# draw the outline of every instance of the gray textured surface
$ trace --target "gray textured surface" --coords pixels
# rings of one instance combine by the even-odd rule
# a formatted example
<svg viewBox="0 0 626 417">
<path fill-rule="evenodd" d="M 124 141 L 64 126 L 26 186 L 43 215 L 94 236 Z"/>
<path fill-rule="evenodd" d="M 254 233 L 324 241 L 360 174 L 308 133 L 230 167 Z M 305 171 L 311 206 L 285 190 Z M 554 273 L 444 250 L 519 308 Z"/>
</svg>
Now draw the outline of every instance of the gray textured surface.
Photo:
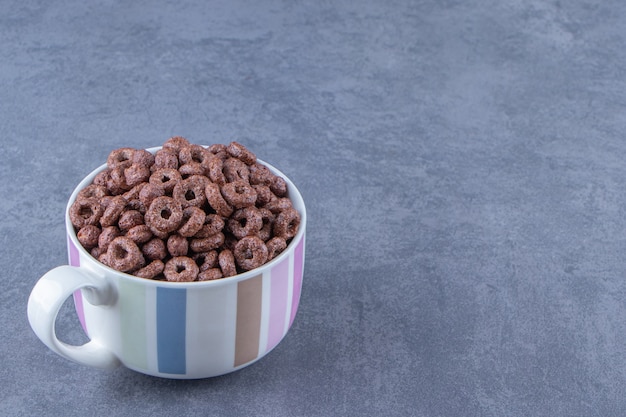
<svg viewBox="0 0 626 417">
<path fill-rule="evenodd" d="M 47 415 L 225 415 L 626 416 L 626 162 L 626 7 L 622 1 L 363 1 L 359 2 L 303 1 L 122 2 L 44 1 L 5 0 L 0 5 L 0 238 L 2 253 L 0 260 L 0 415 L 32 416 Z M 44 272 L 66 262 L 63 217 L 64 204 L 74 186 L 117 146 L 156 146 L 175 133 L 206 144 L 237 139 L 292 178 L 304 194 L 309 214 L 307 255 L 301 307 L 288 337 L 265 359 L 237 373 L 202 381 L 170 381 L 143 376 L 125 369 L 104 372 L 69 363 L 49 351 L 33 334 L 26 320 L 26 300 L 33 285 Z M 72 343 L 84 340 L 69 301 L 60 314 L 58 333 Z"/>
</svg>

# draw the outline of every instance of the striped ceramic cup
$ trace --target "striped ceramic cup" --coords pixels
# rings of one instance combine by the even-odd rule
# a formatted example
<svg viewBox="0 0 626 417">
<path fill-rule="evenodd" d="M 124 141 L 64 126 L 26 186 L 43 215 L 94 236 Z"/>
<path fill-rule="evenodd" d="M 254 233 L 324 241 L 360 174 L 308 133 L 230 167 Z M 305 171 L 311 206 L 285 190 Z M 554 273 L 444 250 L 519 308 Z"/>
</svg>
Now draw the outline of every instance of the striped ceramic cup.
<svg viewBox="0 0 626 417">
<path fill-rule="evenodd" d="M 149 280 L 116 271 L 95 260 L 79 243 L 69 218 L 69 209 L 79 190 L 90 184 L 97 173 L 104 169 L 104 165 L 87 176 L 72 193 L 65 215 L 70 265 L 60 266 L 48 272 L 35 284 L 28 302 L 28 317 L 35 334 L 54 352 L 76 362 L 100 368 L 115 368 L 121 364 L 138 372 L 161 377 L 182 379 L 205 378 L 232 372 L 251 364 L 263 357 L 283 339 L 292 323 L 299 304 L 304 266 L 306 211 L 301 195 L 291 181 L 269 164 L 259 161 L 287 181 L 289 197 L 301 216 L 300 230 L 284 251 L 274 259 L 261 267 L 235 276 L 212 281 L 183 283 Z M 80 321 L 90 341 L 80 346 L 69 345 L 59 340 L 55 333 L 56 316 L 66 299 L 72 295 Z"/>
</svg>

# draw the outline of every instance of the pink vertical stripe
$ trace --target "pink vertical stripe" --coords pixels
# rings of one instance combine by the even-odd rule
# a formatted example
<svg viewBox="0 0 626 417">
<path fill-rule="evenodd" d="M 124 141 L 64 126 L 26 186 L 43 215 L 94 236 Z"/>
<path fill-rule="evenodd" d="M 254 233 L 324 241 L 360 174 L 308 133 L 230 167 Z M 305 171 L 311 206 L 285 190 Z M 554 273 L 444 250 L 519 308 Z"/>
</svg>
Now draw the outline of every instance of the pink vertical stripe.
<svg viewBox="0 0 626 417">
<path fill-rule="evenodd" d="M 83 299 L 82 295 L 81 290 L 76 290 L 73 295 L 75 307 L 79 320 L 86 335 L 88 335 L 88 332 L 85 319 L 83 303 Z"/>
<path fill-rule="evenodd" d="M 303 272 L 304 240 L 304 234 L 294 251 L 294 275 L 293 292 L 291 314 L 289 326 L 291 326 L 295 317 L 298 308 L 301 290 Z"/>
<path fill-rule="evenodd" d="M 282 262 L 277 265 L 271 270 L 270 292 L 270 306 L 267 351 L 273 349 L 283 337 L 285 332 L 285 321 L 287 313 L 287 308 L 289 276 L 289 258 L 285 258 Z"/>
<path fill-rule="evenodd" d="M 78 250 L 71 240 L 68 235 L 67 241 L 69 254 L 69 264 L 72 266 L 76 266 L 76 267 L 80 266 L 80 259 L 79 255 Z"/>
</svg>

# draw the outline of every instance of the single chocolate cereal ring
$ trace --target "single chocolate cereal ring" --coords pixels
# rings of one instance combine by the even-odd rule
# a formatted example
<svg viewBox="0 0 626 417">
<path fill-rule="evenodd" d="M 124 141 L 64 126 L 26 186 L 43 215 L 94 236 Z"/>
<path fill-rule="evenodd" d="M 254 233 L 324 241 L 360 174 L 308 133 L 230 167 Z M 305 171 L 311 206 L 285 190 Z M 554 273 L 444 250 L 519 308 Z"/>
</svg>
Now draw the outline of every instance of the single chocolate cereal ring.
<svg viewBox="0 0 626 417">
<path fill-rule="evenodd" d="M 153 260 L 159 259 L 162 260 L 167 256 L 166 246 L 163 240 L 159 238 L 154 238 L 143 244 L 141 248 L 142 252 L 146 258 Z"/>
<path fill-rule="evenodd" d="M 133 154 L 132 163 L 135 164 L 140 164 L 150 168 L 154 164 L 155 160 L 155 156 L 150 152 L 144 149 L 136 149 Z"/>
<path fill-rule="evenodd" d="M 269 210 L 265 208 L 260 208 L 259 211 L 262 221 L 262 228 L 258 231 L 257 235 L 264 241 L 266 241 L 272 237 L 273 224 L 275 219 L 275 215 Z"/>
<path fill-rule="evenodd" d="M 260 184 L 252 185 L 257 194 L 256 204 L 258 207 L 262 207 L 277 197 L 271 191 L 269 186 Z"/>
<path fill-rule="evenodd" d="M 146 263 L 142 253 L 136 243 L 129 238 L 124 236 L 117 236 L 109 245 L 106 254 L 108 265 L 119 271 L 124 272 L 133 271 L 140 268 Z"/>
<path fill-rule="evenodd" d="M 166 263 L 163 272 L 168 281 L 177 282 L 189 282 L 193 281 L 198 277 L 199 269 L 195 262 L 190 258 L 186 256 L 178 256 L 171 259 Z"/>
<path fill-rule="evenodd" d="M 93 185 L 103 186 L 106 189 L 109 176 L 109 169 L 105 169 L 94 176 Z"/>
<path fill-rule="evenodd" d="M 152 173 L 148 181 L 152 184 L 163 187 L 166 193 L 171 193 L 177 183 L 181 181 L 182 177 L 180 173 L 176 169 L 166 168 L 162 168 Z"/>
<path fill-rule="evenodd" d="M 187 238 L 184 237 L 178 234 L 174 234 L 169 236 L 167 240 L 166 246 L 169 253 L 172 257 L 183 256 L 187 255 L 189 248 L 189 244 Z"/>
<path fill-rule="evenodd" d="M 87 198 L 75 201 L 70 208 L 70 212 L 69 213 L 72 224 L 77 228 L 81 228 L 88 225 L 97 225 L 103 213 L 103 209 L 98 199 L 94 198 Z"/>
<path fill-rule="evenodd" d="M 252 206 L 237 210 L 233 214 L 229 219 L 227 225 L 229 230 L 236 238 L 241 239 L 250 235 L 256 235 L 261 229 L 263 225 L 262 217 L 260 211 L 256 207 Z"/>
<path fill-rule="evenodd" d="M 127 183 L 125 172 L 125 167 L 121 165 L 118 166 L 110 170 L 110 175 L 107 183 L 107 187 L 110 193 L 114 195 L 123 193 L 131 189 L 133 187 Z"/>
<path fill-rule="evenodd" d="M 251 165 L 255 164 L 257 159 L 254 153 L 251 152 L 248 148 L 243 145 L 233 141 L 226 147 L 226 151 L 232 156 L 240 160 L 246 164 Z"/>
<path fill-rule="evenodd" d="M 77 233 L 77 237 L 82 246 L 87 249 L 91 249 L 98 246 L 98 239 L 101 233 L 101 229 L 95 225 L 88 225 L 81 228 Z"/>
<path fill-rule="evenodd" d="M 144 215 L 137 210 L 125 210 L 120 216 L 118 222 L 118 226 L 121 231 L 128 231 L 134 227 L 140 225 L 144 224 Z"/>
<path fill-rule="evenodd" d="M 178 182 L 175 186 L 172 193 L 172 197 L 180 203 L 183 208 L 191 206 L 200 207 L 206 202 L 205 189 L 207 183 L 206 178 L 194 174 L 193 176 Z"/>
<path fill-rule="evenodd" d="M 228 249 L 224 249 L 219 253 L 218 258 L 218 262 L 223 275 L 225 277 L 233 276 L 237 274 L 235 259 L 232 251 Z"/>
<path fill-rule="evenodd" d="M 199 253 L 206 252 L 217 249 L 224 244 L 225 236 L 222 232 L 219 232 L 214 235 L 204 238 L 192 238 L 189 245 L 190 249 L 194 252 Z"/>
<path fill-rule="evenodd" d="M 148 180 L 151 174 L 150 168 L 148 166 L 140 164 L 133 164 L 124 170 L 124 175 L 126 183 L 131 188 Z"/>
<path fill-rule="evenodd" d="M 193 144 L 181 148 L 179 154 L 179 161 L 183 164 L 188 164 L 193 162 L 198 163 L 202 166 L 205 170 L 209 168 L 209 162 L 216 157 L 212 153 L 202 146 Z"/>
<path fill-rule="evenodd" d="M 107 195 L 107 190 L 105 186 L 101 185 L 92 184 L 82 189 L 77 195 L 76 199 L 78 200 L 82 199 L 95 198 L 101 198 Z"/>
<path fill-rule="evenodd" d="M 228 217 L 233 213 L 233 209 L 224 199 L 220 191 L 219 185 L 212 183 L 208 183 L 205 188 L 205 194 L 209 204 L 217 214 L 224 217 Z"/>
<path fill-rule="evenodd" d="M 177 170 L 179 166 L 179 161 L 176 153 L 170 151 L 166 149 L 159 149 L 155 154 L 154 163 L 151 168 L 151 172 L 155 172 L 160 169 L 172 169 Z"/>
<path fill-rule="evenodd" d="M 165 190 L 163 186 L 148 182 L 143 186 L 139 192 L 138 197 L 142 204 L 148 209 L 150 205 L 155 198 L 160 197 L 165 195 Z"/>
<path fill-rule="evenodd" d="M 227 151 L 227 146 L 223 144 L 213 144 L 209 146 L 208 146 L 207 150 L 213 154 L 216 155 L 222 153 L 226 153 Z"/>
<path fill-rule="evenodd" d="M 126 199 L 123 196 L 119 195 L 103 201 L 106 205 L 104 212 L 100 220 L 101 227 L 106 227 L 111 226 L 116 224 L 122 212 L 125 210 L 127 203 Z"/>
<path fill-rule="evenodd" d="M 179 226 L 183 217 L 183 211 L 180 202 L 170 197 L 162 196 L 163 197 L 158 197 L 153 200 L 145 215 L 145 224 L 148 225 L 153 232 L 157 231 L 156 236 L 158 232 L 167 233 L 175 231 Z"/>
<path fill-rule="evenodd" d="M 102 251 L 106 252 L 108 248 L 110 243 L 117 237 L 121 235 L 120 229 L 116 226 L 106 226 L 108 227 L 103 227 L 98 240 L 98 246 Z"/>
<path fill-rule="evenodd" d="M 221 194 L 228 203 L 235 208 L 240 208 L 254 206 L 257 198 L 256 190 L 248 183 L 242 180 L 237 180 L 237 181 L 224 184 L 221 188 Z"/>
<path fill-rule="evenodd" d="M 268 255 L 268 249 L 264 242 L 257 236 L 246 236 L 239 240 L 234 249 L 233 254 L 238 265 L 242 270 L 246 271 L 254 269 L 262 265 L 267 261 Z"/>
<path fill-rule="evenodd" d="M 139 224 L 131 228 L 127 231 L 126 236 L 133 240 L 137 244 L 148 242 L 151 238 L 152 240 L 153 235 L 150 229 L 147 225 L 143 224 Z"/>
<path fill-rule="evenodd" d="M 286 197 L 278 197 L 273 199 L 268 203 L 263 206 L 263 207 L 268 209 L 272 212 L 276 214 L 289 209 L 293 208 L 292 203 L 290 199 Z"/>
<path fill-rule="evenodd" d="M 211 268 L 204 271 L 199 272 L 197 279 L 199 281 L 207 281 L 219 279 L 223 277 L 223 276 L 222 272 L 220 268 Z"/>
<path fill-rule="evenodd" d="M 226 183 L 226 178 L 223 172 L 223 160 L 217 157 L 216 157 L 209 161 L 208 166 L 208 176 L 211 181 L 219 185 L 222 185 Z"/>
<path fill-rule="evenodd" d="M 125 168 L 131 165 L 135 153 L 135 149 L 126 147 L 113 150 L 109 155 L 107 159 L 107 164 L 108 168 L 113 169 L 119 167 Z"/>
<path fill-rule="evenodd" d="M 249 167 L 250 175 L 250 184 L 254 185 L 259 184 L 270 186 L 273 180 L 274 174 L 265 166 L 258 162 Z"/>
<path fill-rule="evenodd" d="M 154 260 L 144 267 L 134 272 L 133 275 L 142 278 L 149 279 L 153 279 L 157 276 L 163 272 L 165 265 L 162 261 L 157 259 L 158 260 Z"/>
<path fill-rule="evenodd" d="M 287 194 L 288 189 L 287 188 L 287 184 L 285 180 L 281 177 L 276 175 L 274 175 L 272 182 L 270 185 L 270 190 L 278 197 L 285 197 Z"/>
<path fill-rule="evenodd" d="M 197 175 L 204 175 L 205 171 L 204 167 L 200 163 L 196 162 L 191 162 L 180 166 L 178 170 L 183 178 L 186 178 L 190 176 Z"/>
<path fill-rule="evenodd" d="M 223 173 L 227 182 L 231 182 L 241 180 L 246 181 L 244 182 L 249 183 L 250 171 L 247 165 L 238 159 L 234 158 L 229 158 L 223 162 Z"/>
<path fill-rule="evenodd" d="M 139 212 L 143 215 L 145 214 L 146 210 L 146 206 L 138 199 L 128 200 L 126 207 L 127 210 L 134 210 Z"/>
<path fill-rule="evenodd" d="M 174 136 L 165 141 L 162 148 L 171 152 L 178 155 L 181 149 L 186 146 L 190 146 L 190 142 L 186 138 L 179 136 Z"/>
<path fill-rule="evenodd" d="M 281 237 L 274 237 L 266 242 L 266 246 L 268 250 L 268 255 L 267 262 L 273 259 L 285 249 L 287 245 L 286 240 Z"/>
<path fill-rule="evenodd" d="M 289 208 L 280 212 L 276 217 L 273 228 L 274 236 L 282 237 L 286 240 L 293 238 L 296 234 L 298 230 L 300 222 L 300 216 L 297 210 L 293 208 Z"/>
<path fill-rule="evenodd" d="M 180 226 L 178 230 L 178 234 L 185 237 L 191 237 L 197 234 L 204 226 L 206 218 L 206 214 L 202 209 L 198 207 L 191 206 L 183 209 L 183 219 Z"/>
</svg>

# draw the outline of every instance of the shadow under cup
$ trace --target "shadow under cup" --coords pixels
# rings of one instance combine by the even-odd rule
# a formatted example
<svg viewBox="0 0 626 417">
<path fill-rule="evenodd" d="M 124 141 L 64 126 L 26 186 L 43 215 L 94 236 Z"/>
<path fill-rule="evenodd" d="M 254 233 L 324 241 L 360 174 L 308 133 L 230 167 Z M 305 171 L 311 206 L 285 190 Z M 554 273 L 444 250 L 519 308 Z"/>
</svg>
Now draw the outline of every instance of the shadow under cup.
<svg viewBox="0 0 626 417">
<path fill-rule="evenodd" d="M 105 346 L 126 367 L 145 374 L 169 378 L 189 379 L 210 377 L 232 372 L 255 362 L 272 350 L 284 337 L 294 321 L 300 298 L 304 265 L 306 214 L 304 203 L 298 190 L 288 178 L 269 164 L 259 161 L 287 181 L 289 197 L 301 216 L 299 231 L 284 251 L 274 259 L 261 267 L 235 276 L 212 281 L 181 283 L 143 279 L 113 270 L 94 259 L 79 243 L 69 217 L 69 209 L 79 190 L 90 184 L 97 173 L 104 169 L 104 165 L 85 178 L 72 194 L 66 210 L 66 223 L 69 258 L 70 265 L 89 271 L 106 281 L 110 288 L 110 295 L 106 301 L 96 300 L 89 286 L 73 292 L 77 314 L 87 336 Z M 160 148 L 153 148 L 148 150 L 154 152 Z"/>
</svg>

